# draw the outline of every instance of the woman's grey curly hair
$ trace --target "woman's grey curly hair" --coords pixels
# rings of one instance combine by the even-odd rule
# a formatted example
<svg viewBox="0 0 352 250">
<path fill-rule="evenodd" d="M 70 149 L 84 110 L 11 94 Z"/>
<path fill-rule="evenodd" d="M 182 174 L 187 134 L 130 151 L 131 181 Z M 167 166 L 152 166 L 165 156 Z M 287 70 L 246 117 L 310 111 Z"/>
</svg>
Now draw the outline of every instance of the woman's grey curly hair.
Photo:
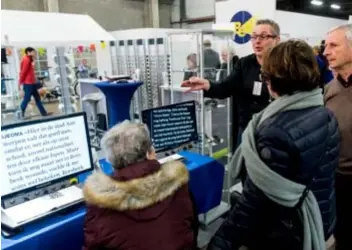
<svg viewBox="0 0 352 250">
<path fill-rule="evenodd" d="M 151 141 L 149 131 L 145 124 L 132 122 L 126 120 L 126 121 L 116 125 L 109 130 L 104 136 L 102 140 L 102 147 L 106 154 L 108 160 L 112 165 L 115 168 L 119 169 L 146 159 L 146 154 L 153 150 Z"/>
</svg>

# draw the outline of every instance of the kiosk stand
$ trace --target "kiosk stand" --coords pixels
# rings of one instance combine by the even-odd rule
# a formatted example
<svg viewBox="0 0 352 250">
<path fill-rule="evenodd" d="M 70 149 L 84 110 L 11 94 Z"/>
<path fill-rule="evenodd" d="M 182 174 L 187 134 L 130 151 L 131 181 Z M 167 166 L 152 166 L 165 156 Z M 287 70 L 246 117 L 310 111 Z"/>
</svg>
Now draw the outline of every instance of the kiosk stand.
<svg viewBox="0 0 352 250">
<path fill-rule="evenodd" d="M 135 92 L 143 83 L 139 81 L 126 81 L 124 82 L 116 82 L 118 83 L 110 82 L 103 82 L 95 83 L 95 86 L 99 88 L 104 94 L 106 98 L 106 102 L 108 113 L 108 120 L 109 128 L 113 127 L 116 124 L 130 118 L 130 109 L 131 101 Z"/>
<path fill-rule="evenodd" d="M 159 154 L 164 153 L 166 157 L 171 159 L 175 156 L 180 156 L 184 158 L 184 162 L 190 174 L 190 188 L 195 200 L 196 205 L 200 218 L 200 222 L 207 226 L 229 210 L 230 208 L 230 203 L 221 201 L 222 197 L 222 192 L 224 181 L 224 166 L 212 158 L 198 153 L 189 152 L 193 145 L 199 143 L 198 125 L 197 120 L 198 106 L 194 100 L 192 101 L 182 102 L 142 111 L 142 120 L 149 128 L 151 137 L 153 141 L 155 150 Z"/>
<path fill-rule="evenodd" d="M 186 30 L 182 31 L 168 32 L 168 38 L 167 55 L 169 64 L 168 71 L 169 80 L 165 85 L 161 86 L 162 92 L 162 104 L 172 104 L 189 100 L 193 100 L 197 101 L 198 105 L 197 115 L 198 119 L 198 127 L 200 140 L 198 143 L 199 153 L 223 160 L 223 162 L 229 163 L 232 156 L 232 121 L 231 117 L 232 109 L 230 98 L 222 105 L 218 105 L 218 101 L 210 100 L 203 95 L 203 91 L 196 91 L 189 93 L 184 93 L 189 89 L 180 87 L 180 83 L 190 77 L 187 73 L 193 73 L 190 75 L 214 81 L 219 79 L 221 74 L 228 75 L 230 72 L 230 64 L 228 59 L 227 65 L 227 69 L 219 70 L 219 65 L 215 65 L 213 58 L 209 57 L 205 51 L 203 44 L 206 40 L 211 40 L 213 50 L 218 51 L 225 48 L 230 48 L 232 43 L 233 32 L 229 31 L 203 30 Z M 220 217 L 230 209 L 230 190 L 231 185 L 230 180 L 230 169 L 226 165 L 226 170 L 224 188 L 224 198 L 220 205 L 204 214 L 200 220 L 203 224 L 208 225 L 213 221 Z M 196 66 L 192 69 L 185 69 L 184 66 L 188 55 L 196 54 Z"/>
<path fill-rule="evenodd" d="M 87 122 L 85 113 L 75 113 L 70 115 L 51 117 L 46 119 L 36 120 L 4 126 L 2 128 L 1 166 L 2 170 L 1 181 L 2 185 L 1 196 L 1 213 L 2 235 L 6 237 L 17 236 L 10 233 L 26 231 L 28 224 L 36 224 L 38 220 L 68 210 L 82 203 L 83 197 L 81 187 L 75 178 L 79 175 L 93 170 L 92 154 L 90 148 Z M 2 248 L 8 244 L 15 242 L 11 240 L 6 241 L 2 240 Z"/>
</svg>

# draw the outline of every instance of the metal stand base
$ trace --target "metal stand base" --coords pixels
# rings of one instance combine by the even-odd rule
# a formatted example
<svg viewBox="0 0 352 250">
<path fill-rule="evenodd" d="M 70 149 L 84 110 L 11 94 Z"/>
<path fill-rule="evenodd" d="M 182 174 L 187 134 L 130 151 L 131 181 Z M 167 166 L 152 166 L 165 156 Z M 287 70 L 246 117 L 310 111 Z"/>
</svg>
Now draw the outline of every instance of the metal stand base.
<svg viewBox="0 0 352 250">
<path fill-rule="evenodd" d="M 222 201 L 219 206 L 216 207 L 204 214 L 200 214 L 199 217 L 199 221 L 201 224 L 202 225 L 207 226 L 219 218 L 230 210 L 231 206 L 231 205 L 227 203 Z"/>
</svg>

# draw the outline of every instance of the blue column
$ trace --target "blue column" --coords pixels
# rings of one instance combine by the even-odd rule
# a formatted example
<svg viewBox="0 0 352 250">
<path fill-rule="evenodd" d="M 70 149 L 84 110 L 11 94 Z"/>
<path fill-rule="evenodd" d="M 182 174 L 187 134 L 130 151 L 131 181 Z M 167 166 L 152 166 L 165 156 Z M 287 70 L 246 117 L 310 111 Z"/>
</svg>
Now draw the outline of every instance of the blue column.
<svg viewBox="0 0 352 250">
<path fill-rule="evenodd" d="M 140 85 L 141 86 L 143 82 L 122 82 L 117 83 L 105 82 L 101 82 L 94 85 L 101 90 L 104 94 L 106 98 L 106 102 L 108 114 L 108 120 L 109 128 L 113 127 L 114 125 L 123 121 L 130 118 L 130 106 L 133 95 Z"/>
</svg>

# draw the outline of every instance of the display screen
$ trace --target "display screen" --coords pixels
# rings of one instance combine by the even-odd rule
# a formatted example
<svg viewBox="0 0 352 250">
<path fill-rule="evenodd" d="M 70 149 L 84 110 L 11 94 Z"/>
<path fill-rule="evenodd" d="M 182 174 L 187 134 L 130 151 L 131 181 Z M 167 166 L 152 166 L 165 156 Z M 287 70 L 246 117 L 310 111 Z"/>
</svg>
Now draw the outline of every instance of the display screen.
<svg viewBox="0 0 352 250">
<path fill-rule="evenodd" d="M 198 137 L 196 115 L 195 101 L 188 101 L 190 102 L 185 102 L 161 107 L 142 111 L 142 121 L 148 126 L 156 152 L 160 152 L 175 149 L 183 145 L 198 141 Z"/>
<path fill-rule="evenodd" d="M 86 117 L 84 113 L 78 113 L 70 115 L 50 118 L 5 126 L 1 127 L 1 196 L 12 194 L 21 191 L 46 184 L 50 184 L 53 181 L 76 175 L 93 169 L 89 140 L 88 137 Z"/>
</svg>

